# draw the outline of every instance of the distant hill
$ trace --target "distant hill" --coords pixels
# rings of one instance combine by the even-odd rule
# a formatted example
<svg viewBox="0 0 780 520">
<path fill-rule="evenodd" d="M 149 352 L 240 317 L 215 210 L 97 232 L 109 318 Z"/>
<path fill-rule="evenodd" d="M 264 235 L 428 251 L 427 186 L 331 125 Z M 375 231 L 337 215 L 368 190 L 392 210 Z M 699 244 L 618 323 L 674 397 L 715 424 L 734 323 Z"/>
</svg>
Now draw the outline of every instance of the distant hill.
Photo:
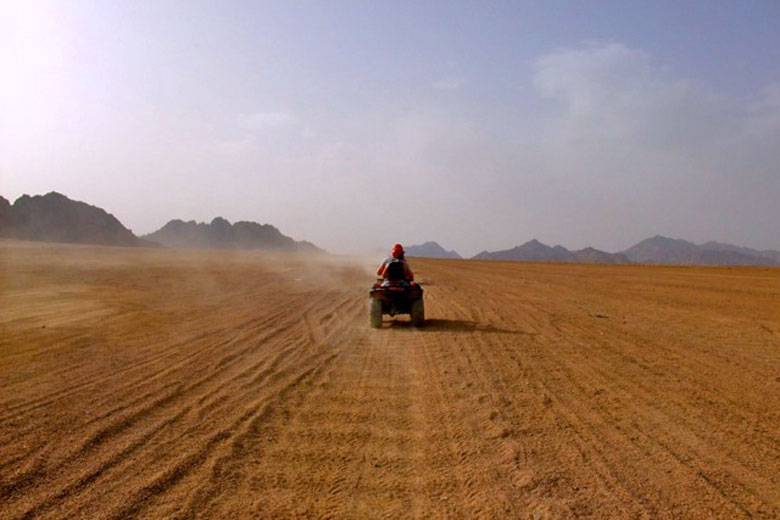
<svg viewBox="0 0 780 520">
<path fill-rule="evenodd" d="M 574 258 L 574 262 L 581 263 L 617 264 L 627 264 L 631 262 L 622 253 L 609 253 L 591 247 L 587 247 L 583 249 L 570 252 Z"/>
<path fill-rule="evenodd" d="M 508 250 L 491 252 L 483 251 L 472 258 L 477 259 L 502 260 L 540 262 L 567 262 L 590 263 L 623 264 L 630 262 L 623 254 L 610 253 L 591 248 L 572 251 L 560 245 L 553 247 L 546 245 L 535 239 Z"/>
<path fill-rule="evenodd" d="M 756 256 L 772 260 L 777 263 L 780 263 L 780 251 L 774 250 L 759 250 L 725 243 L 721 243 L 713 241 L 709 241 L 699 246 L 702 250 L 721 251 L 732 251 L 750 256 Z"/>
<path fill-rule="evenodd" d="M 661 236 L 656 236 L 642 241 L 621 253 L 608 253 L 590 247 L 575 251 L 571 251 L 560 245 L 553 247 L 544 244 L 535 239 L 511 249 L 492 252 L 484 251 L 472 258 L 479 259 L 547 262 L 563 262 L 621 264 L 629 263 L 683 265 L 780 265 L 780 252 L 772 250 L 759 250 L 711 241 L 700 245 L 681 239 L 673 239 Z"/>
<path fill-rule="evenodd" d="M 5 226 L 9 226 L 12 218 L 12 207 L 9 201 L 0 195 L 0 232 Z"/>
<path fill-rule="evenodd" d="M 422 244 L 405 247 L 405 251 L 406 255 L 416 257 L 445 258 L 458 259 L 462 258 L 456 251 L 448 251 L 436 242 L 432 241 L 429 241 Z"/>
<path fill-rule="evenodd" d="M 157 244 L 138 238 L 112 215 L 100 208 L 81 202 L 72 200 L 62 194 L 51 192 L 43 196 L 39 195 L 34 196 L 24 195 L 17 199 L 12 206 L 6 199 L 0 197 L 0 236 L 26 240 L 122 246 L 156 246 Z"/>
<path fill-rule="evenodd" d="M 305 241 L 297 241 L 283 234 L 276 228 L 269 224 L 259 224 L 255 222 L 240 221 L 233 224 L 221 217 L 216 217 L 209 223 L 197 223 L 193 221 L 171 220 L 160 229 L 143 237 L 168 247 L 183 248 L 255 249 L 291 252 L 324 253 L 324 251 L 313 244 Z"/>
<path fill-rule="evenodd" d="M 726 244 L 711 241 L 700 245 L 681 239 L 673 239 L 659 235 L 642 241 L 623 252 L 632 262 L 647 264 L 693 265 L 778 265 L 780 261 L 780 252 L 774 251 L 762 251 Z"/>
</svg>

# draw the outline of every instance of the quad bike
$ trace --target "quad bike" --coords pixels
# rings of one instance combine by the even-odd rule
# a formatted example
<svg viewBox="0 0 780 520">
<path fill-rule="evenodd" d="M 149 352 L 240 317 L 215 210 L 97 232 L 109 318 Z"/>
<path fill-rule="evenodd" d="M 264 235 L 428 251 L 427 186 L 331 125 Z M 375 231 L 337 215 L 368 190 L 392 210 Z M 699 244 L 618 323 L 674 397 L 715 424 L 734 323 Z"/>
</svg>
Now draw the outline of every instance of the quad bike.
<svg viewBox="0 0 780 520">
<path fill-rule="evenodd" d="M 400 262 L 391 262 L 387 267 L 384 279 L 379 279 L 373 286 L 370 292 L 370 325 L 375 328 L 381 328 L 383 323 L 383 315 L 409 314 L 413 326 L 420 327 L 424 324 L 424 313 L 423 290 L 421 286 L 405 278 L 403 266 Z"/>
<path fill-rule="evenodd" d="M 423 288 L 414 282 L 400 281 L 378 280 L 370 290 L 370 323 L 373 328 L 381 328 L 383 324 L 383 315 L 410 314 L 412 326 L 421 327 L 424 323 L 424 313 Z"/>
</svg>

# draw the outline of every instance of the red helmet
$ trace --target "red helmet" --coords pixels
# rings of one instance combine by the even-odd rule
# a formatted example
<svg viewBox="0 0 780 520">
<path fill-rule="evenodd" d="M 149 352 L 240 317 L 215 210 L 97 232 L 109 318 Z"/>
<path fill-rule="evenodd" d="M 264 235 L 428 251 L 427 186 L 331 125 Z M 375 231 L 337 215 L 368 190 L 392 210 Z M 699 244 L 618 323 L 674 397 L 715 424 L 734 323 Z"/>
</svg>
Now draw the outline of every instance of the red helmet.
<svg viewBox="0 0 780 520">
<path fill-rule="evenodd" d="M 392 254 L 393 258 L 397 258 L 401 257 L 404 253 L 404 251 L 403 247 L 400 243 L 396 243 L 393 247 L 392 250 Z"/>
</svg>

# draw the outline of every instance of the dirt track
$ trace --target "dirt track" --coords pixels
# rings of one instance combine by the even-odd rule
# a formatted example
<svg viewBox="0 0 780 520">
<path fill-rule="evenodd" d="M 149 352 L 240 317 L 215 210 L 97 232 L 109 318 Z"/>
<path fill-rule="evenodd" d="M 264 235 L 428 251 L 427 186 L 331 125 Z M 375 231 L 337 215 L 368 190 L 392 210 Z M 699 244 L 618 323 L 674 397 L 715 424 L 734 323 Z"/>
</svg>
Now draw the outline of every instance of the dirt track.
<svg viewBox="0 0 780 520">
<path fill-rule="evenodd" d="M 417 331 L 401 319 L 376 331 L 367 326 L 366 291 L 373 278 L 361 265 L 346 260 L 286 261 L 256 255 L 2 244 L 0 253 L 0 518 L 462 517 L 467 518 L 780 518 L 780 269 L 679 268 L 557 265 L 417 260 L 411 264 L 426 285 L 427 328 Z"/>
</svg>

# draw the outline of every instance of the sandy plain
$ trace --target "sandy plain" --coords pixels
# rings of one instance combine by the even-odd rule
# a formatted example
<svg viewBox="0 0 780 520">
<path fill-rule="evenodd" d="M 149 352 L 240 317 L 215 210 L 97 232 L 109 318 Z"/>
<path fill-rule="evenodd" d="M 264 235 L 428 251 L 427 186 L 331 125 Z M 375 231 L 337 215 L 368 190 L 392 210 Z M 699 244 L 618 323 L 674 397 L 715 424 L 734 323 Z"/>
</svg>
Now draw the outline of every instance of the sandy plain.
<svg viewBox="0 0 780 520">
<path fill-rule="evenodd" d="M 780 269 L 566 265 L 412 259 L 412 265 L 426 289 L 427 327 L 417 330 L 400 317 L 378 330 L 369 329 L 366 305 L 374 259 L 294 259 L 251 253 L 129 249 L 4 242 L 0 246 L 0 518 L 665 518 L 780 518 Z"/>
</svg>

